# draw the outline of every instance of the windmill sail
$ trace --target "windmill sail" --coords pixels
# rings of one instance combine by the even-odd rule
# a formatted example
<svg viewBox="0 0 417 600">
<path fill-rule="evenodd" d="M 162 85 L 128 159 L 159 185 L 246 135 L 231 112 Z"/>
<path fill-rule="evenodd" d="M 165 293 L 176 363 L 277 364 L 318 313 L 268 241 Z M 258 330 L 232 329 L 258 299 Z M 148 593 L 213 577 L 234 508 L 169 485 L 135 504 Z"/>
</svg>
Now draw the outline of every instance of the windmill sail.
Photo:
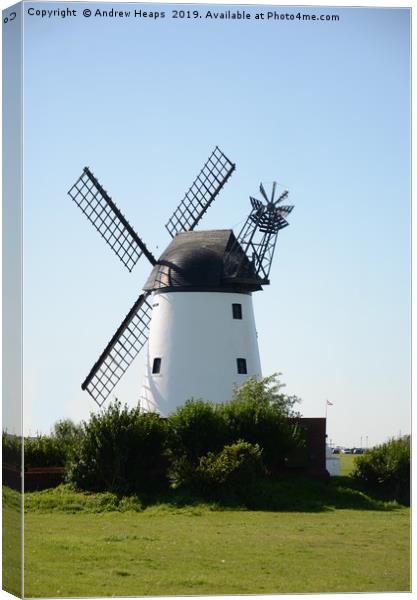
<svg viewBox="0 0 417 600">
<path fill-rule="evenodd" d="M 127 315 L 84 381 L 81 387 L 89 393 L 99 406 L 102 405 L 147 341 L 152 308 L 148 300 L 149 292 L 140 296 Z"/>
<path fill-rule="evenodd" d="M 220 149 L 216 146 L 214 150 L 173 214 L 165 226 L 172 237 L 181 232 L 193 230 L 201 219 L 213 201 L 225 184 L 235 169 L 235 165 L 228 159 Z"/>
<path fill-rule="evenodd" d="M 130 272 L 143 253 L 153 265 L 157 262 L 155 258 L 104 189 L 89 169 L 85 167 L 81 176 L 71 188 L 68 193 L 73 200 L 87 217 Z"/>
</svg>

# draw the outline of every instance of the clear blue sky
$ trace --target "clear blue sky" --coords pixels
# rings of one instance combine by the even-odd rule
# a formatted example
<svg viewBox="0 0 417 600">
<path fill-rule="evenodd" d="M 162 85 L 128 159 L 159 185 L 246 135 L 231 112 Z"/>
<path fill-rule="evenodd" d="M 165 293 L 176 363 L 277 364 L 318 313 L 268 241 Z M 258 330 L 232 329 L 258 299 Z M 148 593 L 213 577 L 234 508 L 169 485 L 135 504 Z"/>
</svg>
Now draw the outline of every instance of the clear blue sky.
<svg viewBox="0 0 417 600">
<path fill-rule="evenodd" d="M 77 8 L 77 18 L 45 19 L 25 15 L 25 354 L 26 432 L 47 432 L 58 418 L 85 419 L 96 406 L 79 385 L 138 295 L 151 267 L 144 257 L 130 275 L 65 193 L 88 164 L 155 255 L 163 251 L 170 238 L 163 227 L 216 143 L 237 165 L 237 170 L 201 224 L 202 228 L 234 228 L 237 233 L 249 210 L 249 195 L 257 195 L 259 182 L 276 180 L 289 189 L 294 208 L 289 226 L 280 235 L 269 287 L 253 296 L 264 375 L 280 371 L 288 392 L 302 397 L 301 412 L 306 416 L 324 416 L 325 399 L 329 399 L 328 434 L 334 443 L 345 445 L 373 444 L 410 430 L 410 200 L 409 11 L 405 9 L 305 8 L 304 14 L 339 14 L 340 22 L 178 20 L 167 16 L 173 5 L 158 7 L 167 13 L 165 20 L 84 18 L 81 10 L 100 6 L 86 3 L 36 3 L 36 8 Z M 138 400 L 145 353 L 135 362 L 114 394 L 132 406 Z M 117 4 L 118 10 L 135 10 L 133 5 Z M 254 16 L 262 7 L 243 7 Z M 300 12 L 294 6 L 284 12 Z"/>
</svg>

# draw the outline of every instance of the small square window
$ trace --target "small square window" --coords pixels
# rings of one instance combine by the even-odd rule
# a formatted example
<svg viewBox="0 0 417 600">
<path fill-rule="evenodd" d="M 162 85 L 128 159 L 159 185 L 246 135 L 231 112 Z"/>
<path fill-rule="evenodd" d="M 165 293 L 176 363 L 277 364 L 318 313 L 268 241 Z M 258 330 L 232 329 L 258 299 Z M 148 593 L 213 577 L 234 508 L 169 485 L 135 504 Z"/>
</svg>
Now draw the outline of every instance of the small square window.
<svg viewBox="0 0 417 600">
<path fill-rule="evenodd" d="M 247 374 L 247 370 L 246 359 L 242 358 L 237 358 L 237 368 L 238 374 Z"/>
<path fill-rule="evenodd" d="M 233 303 L 232 306 L 233 318 L 236 319 L 242 319 L 242 305 L 239 303 Z"/>
<path fill-rule="evenodd" d="M 157 374 L 160 373 L 161 365 L 161 358 L 154 358 L 152 372 L 153 374 Z"/>
</svg>

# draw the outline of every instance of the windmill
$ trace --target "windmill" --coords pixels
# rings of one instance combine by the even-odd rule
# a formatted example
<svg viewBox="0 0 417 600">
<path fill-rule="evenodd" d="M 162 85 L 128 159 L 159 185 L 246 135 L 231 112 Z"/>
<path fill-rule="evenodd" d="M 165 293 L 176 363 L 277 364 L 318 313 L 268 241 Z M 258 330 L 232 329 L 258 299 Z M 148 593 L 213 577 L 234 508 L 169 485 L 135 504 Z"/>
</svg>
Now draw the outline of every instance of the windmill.
<svg viewBox="0 0 417 600">
<path fill-rule="evenodd" d="M 81 385 L 99 406 L 103 404 L 142 348 L 148 343 L 146 372 L 140 398 L 142 410 L 153 411 L 166 415 L 190 397 L 199 397 L 219 402 L 230 398 L 234 387 L 250 376 L 261 376 L 261 369 L 251 294 L 269 283 L 269 274 L 279 231 L 289 224 L 285 219 L 294 207 L 280 204 L 289 195 L 286 191 L 277 198 L 275 181 L 269 196 L 261 183 L 260 192 L 265 202 L 250 197 L 252 209 L 237 238 L 231 229 L 196 231 L 196 227 L 235 169 L 234 165 L 217 146 L 165 226 L 173 239 L 157 260 L 87 166 L 68 193 L 130 272 L 143 254 L 150 262 L 152 269 L 140 295 L 105 348 Z"/>
</svg>

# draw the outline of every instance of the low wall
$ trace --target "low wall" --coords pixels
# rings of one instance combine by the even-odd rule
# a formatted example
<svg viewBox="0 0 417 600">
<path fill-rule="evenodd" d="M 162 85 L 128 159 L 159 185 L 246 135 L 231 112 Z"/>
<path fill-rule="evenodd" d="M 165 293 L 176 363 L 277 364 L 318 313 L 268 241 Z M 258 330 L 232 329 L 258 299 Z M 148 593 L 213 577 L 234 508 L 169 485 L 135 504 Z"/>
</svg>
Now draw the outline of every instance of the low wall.
<svg viewBox="0 0 417 600">
<path fill-rule="evenodd" d="M 43 467 L 41 468 L 30 468 L 24 472 L 24 487 L 25 491 L 36 491 L 45 489 L 55 487 L 64 481 L 65 472 L 64 467 Z M 15 466 L 3 463 L 2 476 L 3 485 L 5 485 L 21 492 L 22 482 L 21 471 L 17 468 Z"/>
</svg>

